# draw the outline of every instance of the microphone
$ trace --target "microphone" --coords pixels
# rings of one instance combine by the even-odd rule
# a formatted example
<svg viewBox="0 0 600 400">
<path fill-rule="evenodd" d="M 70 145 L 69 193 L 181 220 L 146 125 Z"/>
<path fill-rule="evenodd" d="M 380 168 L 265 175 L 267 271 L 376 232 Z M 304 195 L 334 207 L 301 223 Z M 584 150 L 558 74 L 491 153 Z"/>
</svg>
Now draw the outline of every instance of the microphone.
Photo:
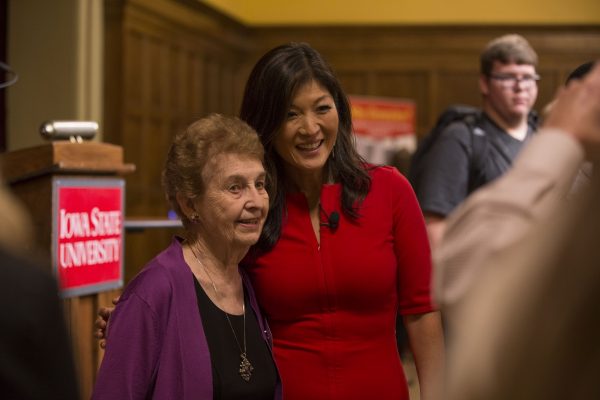
<svg viewBox="0 0 600 400">
<path fill-rule="evenodd" d="M 85 139 L 92 139 L 98 131 L 98 123 L 94 121 L 67 121 L 51 120 L 43 123 L 40 127 L 40 133 L 45 139 L 52 140 L 69 140 L 78 142 L 82 142 Z"/>
<path fill-rule="evenodd" d="M 339 222 L 339 213 L 335 211 L 333 211 L 329 216 L 328 220 L 328 224 L 331 230 L 332 229 L 334 231 L 338 228 Z"/>
<path fill-rule="evenodd" d="M 329 216 L 321 206 L 319 206 L 321 211 L 325 216 L 327 218 L 327 222 L 323 222 L 319 224 L 322 226 L 327 226 L 333 231 L 334 231 L 338 228 L 340 215 L 337 211 L 330 212 Z"/>
</svg>

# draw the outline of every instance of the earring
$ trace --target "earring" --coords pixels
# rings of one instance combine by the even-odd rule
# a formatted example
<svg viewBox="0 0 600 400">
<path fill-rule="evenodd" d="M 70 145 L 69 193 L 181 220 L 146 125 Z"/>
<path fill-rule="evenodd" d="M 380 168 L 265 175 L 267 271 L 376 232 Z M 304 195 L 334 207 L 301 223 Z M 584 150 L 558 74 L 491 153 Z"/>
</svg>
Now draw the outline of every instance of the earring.
<svg viewBox="0 0 600 400">
<path fill-rule="evenodd" d="M 190 219 L 192 222 L 197 223 L 200 221 L 200 218 L 198 214 L 197 213 L 193 213 L 192 215 L 191 213 Z"/>
</svg>

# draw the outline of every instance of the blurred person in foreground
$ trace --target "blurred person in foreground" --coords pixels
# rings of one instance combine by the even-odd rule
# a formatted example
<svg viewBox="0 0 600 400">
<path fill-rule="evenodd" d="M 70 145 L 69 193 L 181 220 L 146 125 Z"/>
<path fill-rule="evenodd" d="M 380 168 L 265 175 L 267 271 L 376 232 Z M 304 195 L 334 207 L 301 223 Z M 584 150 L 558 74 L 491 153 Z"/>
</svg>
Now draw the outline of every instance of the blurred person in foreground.
<svg viewBox="0 0 600 400">
<path fill-rule="evenodd" d="M 0 286 L 0 303 L 4 305 L 0 310 L 0 397 L 7 400 L 74 400 L 79 398 L 78 388 L 71 346 L 67 330 L 56 280 L 42 266 L 24 254 L 31 251 L 32 237 L 31 221 L 28 214 L 6 186 L 0 183 Z"/>
<path fill-rule="evenodd" d="M 589 129 L 578 129 L 578 125 L 562 110 L 556 110 L 560 95 L 549 109 L 543 129 L 524 149 L 508 176 L 477 192 L 453 213 L 448 220 L 448 225 L 439 247 L 434 252 L 434 294 L 448 321 L 449 330 L 453 330 L 455 309 L 460 309 L 467 294 L 477 283 L 481 272 L 491 269 L 489 261 L 494 254 L 502 252 L 513 243 L 522 241 L 525 233 L 533 225 L 540 222 L 552 212 L 559 212 L 559 207 L 566 207 L 573 192 L 573 184 L 579 177 L 582 164 L 591 163 L 596 139 L 600 132 Z M 581 75 L 573 75 L 569 82 L 581 85 Z M 557 126 L 557 116 L 564 116 L 558 122 L 571 124 L 572 128 Z M 591 101 L 586 107 L 576 111 L 594 113 L 588 110 L 594 105 Z M 577 103 L 573 100 L 566 104 L 570 107 Z M 581 123 L 591 124 L 588 120 L 581 119 Z M 577 89 L 586 93 L 591 89 Z M 578 187 L 587 186 L 581 183 Z"/>
<path fill-rule="evenodd" d="M 79 396 L 71 347 L 55 279 L 38 265 L 2 247 L 0 253 L 0 301 L 4 306 L 0 311 L 0 397 L 7 400 L 76 400 Z"/>
<path fill-rule="evenodd" d="M 600 353 L 595 343 L 600 334 L 600 267 L 600 247 L 596 244 L 600 233 L 600 183 L 597 176 L 592 178 L 591 185 L 577 197 L 565 201 L 581 163 L 586 159 L 598 161 L 600 150 L 600 64 L 581 80 L 571 82 L 560 91 L 539 135 L 526 147 L 510 172 L 493 184 L 475 194 L 449 218 L 447 230 L 435 255 L 436 269 L 436 293 L 451 322 L 451 336 L 449 354 L 447 400 L 506 399 L 588 399 L 600 397 L 597 375 L 600 368 Z"/>
</svg>

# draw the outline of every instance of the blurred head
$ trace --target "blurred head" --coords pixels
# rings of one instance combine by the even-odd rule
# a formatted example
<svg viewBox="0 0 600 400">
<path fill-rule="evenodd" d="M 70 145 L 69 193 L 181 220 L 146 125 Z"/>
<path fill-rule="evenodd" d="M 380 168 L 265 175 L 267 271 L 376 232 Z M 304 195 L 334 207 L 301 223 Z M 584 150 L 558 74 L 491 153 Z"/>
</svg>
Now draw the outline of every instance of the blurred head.
<svg viewBox="0 0 600 400">
<path fill-rule="evenodd" d="M 566 83 L 567 84 L 572 81 L 574 80 L 578 80 L 584 78 L 591 70 L 594 65 L 594 62 L 590 61 L 580 65 L 571 72 L 567 78 Z"/>
<path fill-rule="evenodd" d="M 484 110 L 501 125 L 516 126 L 527 120 L 527 115 L 531 110 L 536 100 L 538 92 L 537 83 L 540 77 L 536 74 L 537 55 L 526 40 L 519 35 L 513 34 L 497 38 L 488 43 L 481 55 L 481 62 L 480 89 L 482 96 Z"/>
<path fill-rule="evenodd" d="M 263 166 L 263 148 L 255 131 L 244 122 L 236 118 L 214 114 L 195 122 L 175 137 L 167 156 L 162 179 L 168 201 L 181 219 L 185 228 L 189 231 L 201 229 L 203 233 L 218 234 L 227 238 L 256 242 L 268 211 L 268 196 L 265 189 L 266 175 Z"/>
<path fill-rule="evenodd" d="M 564 85 L 568 85 L 570 82 L 582 79 L 587 75 L 594 65 L 594 62 L 590 61 L 580 65 L 573 70 L 568 76 Z M 545 105 L 542 111 L 542 115 L 545 119 L 551 111 L 555 103 L 555 99 L 554 99 Z"/>
</svg>

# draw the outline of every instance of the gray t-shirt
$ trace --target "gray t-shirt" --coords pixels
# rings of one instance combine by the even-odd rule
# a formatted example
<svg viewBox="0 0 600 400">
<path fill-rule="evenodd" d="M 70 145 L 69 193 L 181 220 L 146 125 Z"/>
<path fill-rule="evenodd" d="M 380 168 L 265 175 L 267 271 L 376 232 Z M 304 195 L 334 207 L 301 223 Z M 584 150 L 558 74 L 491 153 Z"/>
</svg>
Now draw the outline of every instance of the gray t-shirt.
<svg viewBox="0 0 600 400">
<path fill-rule="evenodd" d="M 436 214 L 445 217 L 470 194 L 480 187 L 492 181 L 507 171 L 526 141 L 531 137 L 534 127 L 531 125 L 525 140 L 521 141 L 514 138 L 508 134 L 491 120 L 486 114 L 482 113 L 471 133 L 471 128 L 464 122 L 460 121 L 454 122 L 444 129 L 424 156 L 422 172 L 415 190 L 423 211 Z"/>
</svg>

